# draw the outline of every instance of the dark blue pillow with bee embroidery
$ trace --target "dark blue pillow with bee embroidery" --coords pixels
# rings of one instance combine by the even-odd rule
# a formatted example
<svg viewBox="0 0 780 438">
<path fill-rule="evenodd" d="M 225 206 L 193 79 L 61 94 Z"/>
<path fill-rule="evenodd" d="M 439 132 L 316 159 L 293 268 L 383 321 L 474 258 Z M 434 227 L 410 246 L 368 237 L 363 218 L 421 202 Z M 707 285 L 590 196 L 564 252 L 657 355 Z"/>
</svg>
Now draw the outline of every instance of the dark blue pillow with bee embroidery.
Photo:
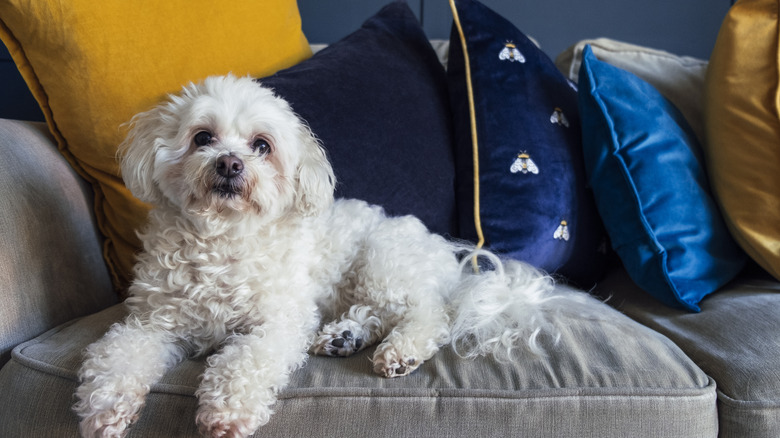
<svg viewBox="0 0 780 438">
<path fill-rule="evenodd" d="M 448 80 L 456 132 L 456 181 L 458 201 L 460 237 L 477 242 L 500 254 L 529 263 L 550 273 L 557 274 L 582 287 L 592 286 L 603 273 L 606 255 L 606 236 L 590 190 L 586 185 L 576 87 L 561 74 L 550 59 L 510 22 L 477 1 L 467 0 L 451 0 L 454 19 L 449 51 Z"/>
</svg>

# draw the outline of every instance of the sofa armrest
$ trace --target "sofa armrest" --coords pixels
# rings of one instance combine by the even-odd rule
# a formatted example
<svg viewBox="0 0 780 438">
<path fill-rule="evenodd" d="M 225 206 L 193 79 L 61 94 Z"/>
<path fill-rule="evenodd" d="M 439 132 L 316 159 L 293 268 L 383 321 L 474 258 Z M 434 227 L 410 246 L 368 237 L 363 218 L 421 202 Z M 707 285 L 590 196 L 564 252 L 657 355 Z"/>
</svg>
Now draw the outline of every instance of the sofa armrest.
<svg viewBox="0 0 780 438">
<path fill-rule="evenodd" d="M 0 367 L 9 360 L 11 349 L 16 345 L 68 320 L 97 311 L 117 302 L 101 252 L 101 244 L 92 209 L 92 190 L 70 167 L 57 149 L 44 124 L 0 119 Z"/>
</svg>

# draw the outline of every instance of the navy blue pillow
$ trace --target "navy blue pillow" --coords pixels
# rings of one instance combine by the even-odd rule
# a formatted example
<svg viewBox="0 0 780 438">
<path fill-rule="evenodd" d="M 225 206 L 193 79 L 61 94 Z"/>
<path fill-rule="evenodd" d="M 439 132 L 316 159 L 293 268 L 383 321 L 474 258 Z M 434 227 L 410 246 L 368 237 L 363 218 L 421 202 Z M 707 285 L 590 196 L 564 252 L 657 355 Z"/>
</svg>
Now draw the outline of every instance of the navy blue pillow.
<svg viewBox="0 0 780 438">
<path fill-rule="evenodd" d="M 413 214 L 422 220 L 432 232 L 453 235 L 457 232 L 455 208 L 453 138 L 445 71 L 416 18 L 405 2 L 393 2 L 382 9 L 357 31 L 317 53 L 311 59 L 259 81 L 289 102 L 297 114 L 306 120 L 327 151 L 337 178 L 336 197 L 361 199 L 384 207 L 389 215 Z"/>
<path fill-rule="evenodd" d="M 595 191 L 597 203 L 613 245 L 631 278 L 642 288 L 667 305 L 698 312 L 700 300 L 737 276 L 745 262 L 745 255 L 733 240 L 711 195 L 699 144 L 690 127 L 680 112 L 651 85 L 631 73 L 596 59 L 590 47 L 585 46 L 579 77 L 580 88 L 579 102 L 583 117 L 583 139 L 586 168 Z"/>
<path fill-rule="evenodd" d="M 448 77 L 456 134 L 457 189 L 461 237 L 477 241 L 484 240 L 484 245 L 497 252 L 528 263 L 552 273 L 558 273 L 584 288 L 593 285 L 603 274 L 606 256 L 605 233 L 596 209 L 591 191 L 587 188 L 581 146 L 581 135 L 575 86 L 558 71 L 553 62 L 511 23 L 477 1 L 455 0 L 451 2 L 455 21 L 450 42 Z M 470 100 L 468 83 L 474 91 Z"/>
</svg>

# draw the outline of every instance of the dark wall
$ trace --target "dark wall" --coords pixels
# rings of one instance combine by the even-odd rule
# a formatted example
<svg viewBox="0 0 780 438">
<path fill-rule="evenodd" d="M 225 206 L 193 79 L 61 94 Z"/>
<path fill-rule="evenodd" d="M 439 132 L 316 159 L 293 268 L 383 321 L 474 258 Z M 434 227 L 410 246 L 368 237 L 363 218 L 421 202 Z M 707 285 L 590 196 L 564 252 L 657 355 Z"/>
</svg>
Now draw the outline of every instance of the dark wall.
<svg viewBox="0 0 780 438">
<path fill-rule="evenodd" d="M 32 96 L 14 64 L 8 51 L 4 45 L 0 42 L 0 118 L 6 118 L 22 120 L 34 120 L 43 121 L 43 116 L 37 103 Z"/>
<path fill-rule="evenodd" d="M 482 2 L 514 23 L 520 30 L 536 39 L 547 54 L 553 57 L 577 41 L 588 38 L 606 37 L 665 50 L 678 54 L 708 59 L 721 23 L 731 4 L 731 0 L 564 0 L 549 1 L 529 0 L 482 0 Z M 344 36 L 384 5 L 389 0 L 298 0 L 304 30 L 311 43 L 330 43 Z M 428 36 L 433 39 L 448 39 L 452 18 L 448 0 L 409 0 L 409 4 L 421 20 Z"/>
<path fill-rule="evenodd" d="M 553 57 L 578 40 L 589 38 L 606 37 L 705 59 L 709 57 L 721 22 L 731 4 L 731 0 L 562 0 L 551 1 L 529 0 L 482 0 L 485 4 L 510 20 L 526 34 L 535 38 L 548 55 Z M 336 41 L 359 27 L 364 21 L 390 0 L 298 0 L 304 31 L 311 43 L 330 43 Z M 10 58 L 8 51 L 0 44 L 0 117 L 27 120 L 43 120 L 42 115 Z M 448 39 L 452 18 L 448 0 L 408 0 L 409 5 L 415 11 L 430 39 Z"/>
</svg>

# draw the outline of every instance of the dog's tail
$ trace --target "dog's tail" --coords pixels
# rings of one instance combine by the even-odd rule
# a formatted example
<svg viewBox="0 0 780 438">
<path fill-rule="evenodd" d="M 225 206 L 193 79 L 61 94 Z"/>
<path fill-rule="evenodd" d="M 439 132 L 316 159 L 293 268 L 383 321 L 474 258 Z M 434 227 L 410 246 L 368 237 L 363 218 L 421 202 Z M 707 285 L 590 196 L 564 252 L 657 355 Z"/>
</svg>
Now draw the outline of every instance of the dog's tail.
<svg viewBox="0 0 780 438">
<path fill-rule="evenodd" d="M 451 343 L 456 352 L 463 357 L 473 357 L 481 355 L 491 355 L 500 360 L 511 360 L 514 351 L 526 347 L 536 354 L 545 355 L 541 338 L 546 338 L 553 344 L 558 342 L 560 335 L 558 328 L 570 316 L 597 318 L 606 305 L 586 293 L 555 282 L 553 278 L 528 264 L 513 260 L 500 260 L 495 254 L 478 248 L 461 261 L 462 278 L 451 299 L 453 310 L 451 329 Z M 486 258 L 494 268 L 475 273 L 468 267 L 477 257 Z"/>
</svg>

